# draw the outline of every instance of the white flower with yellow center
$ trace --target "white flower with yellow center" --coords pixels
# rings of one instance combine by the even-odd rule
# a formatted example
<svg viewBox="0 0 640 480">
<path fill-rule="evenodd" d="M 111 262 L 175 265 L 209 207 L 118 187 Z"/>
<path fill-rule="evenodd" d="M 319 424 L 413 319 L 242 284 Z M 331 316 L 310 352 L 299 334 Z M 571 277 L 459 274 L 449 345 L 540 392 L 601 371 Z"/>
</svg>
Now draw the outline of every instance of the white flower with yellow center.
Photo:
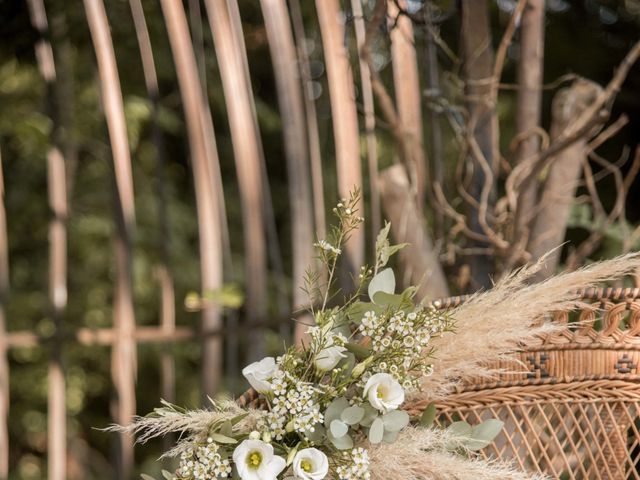
<svg viewBox="0 0 640 480">
<path fill-rule="evenodd" d="M 276 480 L 277 476 L 283 471 L 286 466 L 286 461 L 284 458 L 274 455 L 273 445 L 258 440 L 244 440 L 234 451 L 233 458 L 239 477 L 243 480 Z"/>
<path fill-rule="evenodd" d="M 376 373 L 369 378 L 366 383 L 364 389 L 364 395 L 368 400 L 372 407 L 383 413 L 397 409 L 404 401 L 405 395 L 402 386 L 390 375 L 386 373 Z"/>
<path fill-rule="evenodd" d="M 294 475 L 296 479 L 305 480 L 321 480 L 326 477 L 329 468 L 327 455 L 315 448 L 307 448 L 296 453 L 292 465 Z"/>
<path fill-rule="evenodd" d="M 264 394 L 271 390 L 271 379 L 275 374 L 278 368 L 275 359 L 272 357 L 266 357 L 258 362 L 254 362 L 243 369 L 242 373 L 254 389 L 260 393 Z"/>
</svg>

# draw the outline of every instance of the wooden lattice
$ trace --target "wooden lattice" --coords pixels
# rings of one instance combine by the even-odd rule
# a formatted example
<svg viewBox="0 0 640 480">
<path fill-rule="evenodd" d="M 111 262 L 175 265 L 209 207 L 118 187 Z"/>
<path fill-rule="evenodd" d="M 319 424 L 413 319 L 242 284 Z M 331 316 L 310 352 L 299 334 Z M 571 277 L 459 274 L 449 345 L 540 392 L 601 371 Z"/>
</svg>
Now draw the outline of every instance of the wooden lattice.
<svg viewBox="0 0 640 480">
<path fill-rule="evenodd" d="M 461 418 L 474 424 L 492 417 L 505 421 L 505 428 L 495 441 L 481 452 L 484 457 L 511 460 L 524 470 L 549 474 L 552 478 L 569 479 L 640 479 L 640 377 L 638 369 L 640 362 L 640 289 L 602 289 L 582 292 L 588 303 L 580 312 L 554 312 L 554 319 L 567 325 L 561 332 L 539 338 L 527 346 L 519 354 L 521 370 L 514 374 L 513 364 L 499 363 L 493 366 L 509 370 L 493 382 L 478 378 L 462 386 L 457 392 L 438 404 L 442 425 Z M 465 299 L 442 301 L 442 307 L 454 305 Z"/>
</svg>

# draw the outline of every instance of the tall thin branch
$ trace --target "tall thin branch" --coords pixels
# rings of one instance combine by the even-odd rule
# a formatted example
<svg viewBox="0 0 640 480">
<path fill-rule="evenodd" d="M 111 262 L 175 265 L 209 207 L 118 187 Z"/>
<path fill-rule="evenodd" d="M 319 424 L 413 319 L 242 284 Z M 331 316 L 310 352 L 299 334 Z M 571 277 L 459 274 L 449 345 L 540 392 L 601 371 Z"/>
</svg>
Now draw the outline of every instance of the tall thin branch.
<svg viewBox="0 0 640 480">
<path fill-rule="evenodd" d="M 206 9 L 214 40 L 227 108 L 240 191 L 242 210 L 245 263 L 246 317 L 257 320 L 264 320 L 266 316 L 267 255 L 265 245 L 264 198 L 260 146 L 258 142 L 259 131 L 255 128 L 249 96 L 251 90 L 247 88 L 248 83 L 231 26 L 231 21 L 225 0 L 206 0 Z M 255 328 L 252 332 L 252 357 L 262 358 L 264 351 L 263 331 Z"/>
<path fill-rule="evenodd" d="M 49 300 L 56 331 L 52 345 L 48 371 L 48 478 L 55 480 L 64 480 L 66 476 L 67 451 L 66 426 L 66 388 L 65 375 L 62 359 L 62 342 L 60 334 L 67 303 L 67 238 L 66 221 L 68 213 L 66 181 L 67 177 L 65 160 L 57 143 L 60 128 L 54 98 L 54 84 L 57 80 L 55 62 L 51 45 L 46 10 L 42 0 L 28 0 L 31 22 L 40 36 L 36 45 L 36 57 L 40 72 L 47 85 L 47 106 L 54 123 L 53 143 L 47 153 L 48 196 L 51 215 L 49 226 Z"/>
<path fill-rule="evenodd" d="M 422 98 L 412 21 L 406 16 L 401 14 L 398 7 L 405 8 L 406 0 L 397 0 L 397 4 L 393 2 L 388 2 L 388 13 L 394 25 L 390 32 L 391 44 L 391 54 L 393 69 L 393 77 L 397 110 L 408 147 L 411 160 L 410 164 L 416 190 L 416 206 L 420 212 L 424 204 L 428 170 L 423 141 Z"/>
<path fill-rule="evenodd" d="M 351 191 L 355 188 L 362 190 L 362 175 L 360 161 L 358 122 L 353 79 L 347 51 L 343 41 L 345 34 L 344 24 L 340 21 L 341 15 L 339 0 L 315 0 L 323 45 L 329 88 L 338 175 L 338 186 L 341 197 L 348 198 Z M 364 260 L 364 232 L 361 227 L 353 233 L 345 248 L 348 271 L 353 274 L 357 273 Z M 359 213 L 363 212 L 362 201 L 358 207 Z"/>
<path fill-rule="evenodd" d="M 136 407 L 135 387 L 136 367 L 136 345 L 134 340 L 135 322 L 132 281 L 132 238 L 135 225 L 135 214 L 132 171 L 122 95 L 113 46 L 106 12 L 102 0 L 84 0 L 85 10 L 98 63 L 102 101 L 108 128 L 115 171 L 115 215 L 116 219 L 115 254 L 117 276 L 114 297 L 113 321 L 118 334 L 119 340 L 114 346 L 112 357 L 112 375 L 116 387 L 117 403 L 116 421 L 120 424 L 126 424 L 132 421 Z M 133 468 L 133 439 L 129 436 L 121 435 L 120 441 L 118 471 L 122 479 L 130 476 Z"/>
<path fill-rule="evenodd" d="M 426 2 L 423 8 L 426 34 L 427 80 L 427 86 L 428 98 L 436 99 L 441 96 L 437 50 L 435 27 L 433 20 L 433 6 L 430 2 Z M 426 190 L 432 200 L 434 196 L 433 184 L 442 185 L 444 181 L 443 166 L 444 161 L 442 131 L 439 111 L 431 105 L 428 109 L 429 121 L 429 131 L 431 143 L 430 158 L 430 174 L 432 185 Z M 442 239 L 444 235 L 444 218 L 440 209 L 435 208 L 433 213 L 434 219 L 434 235 L 436 240 Z"/>
<path fill-rule="evenodd" d="M 520 57 L 518 65 L 518 88 L 516 107 L 516 137 L 522 136 L 523 140 L 519 144 L 516 158 L 518 163 L 537 152 L 540 147 L 540 137 L 534 133 L 540 126 L 542 99 L 543 69 L 544 59 L 544 18 L 545 4 L 544 0 L 529 0 L 522 14 L 521 25 Z M 526 238 L 529 234 L 530 227 L 524 215 L 514 218 L 514 244 L 526 244 Z M 530 212 L 535 206 L 537 195 L 537 187 L 534 183 L 527 188 L 521 191 L 519 200 L 523 205 L 521 212 Z"/>
<path fill-rule="evenodd" d="M 9 472 L 9 442 L 8 421 L 10 401 L 9 378 L 9 368 L 7 354 L 8 350 L 7 333 L 6 305 L 9 288 L 9 270 L 8 247 L 5 201 L 4 181 L 1 152 L 0 153 L 0 480 L 7 480 Z"/>
<path fill-rule="evenodd" d="M 269 42 L 283 126 L 285 152 L 287 163 L 290 207 L 291 211 L 293 268 L 292 285 L 293 310 L 298 311 L 308 300 L 303 290 L 306 270 L 314 267 L 314 255 L 313 246 L 314 234 L 309 161 L 304 118 L 305 114 L 298 72 L 296 54 L 290 21 L 285 0 L 262 0 L 261 5 Z M 295 338 L 300 343 L 310 319 L 296 323 Z"/>
<path fill-rule="evenodd" d="M 487 212 L 495 200 L 493 193 L 499 154 L 494 149 L 495 104 L 491 102 L 491 93 L 494 63 L 491 32 L 489 21 L 489 8 L 487 0 L 476 0 L 462 2 L 461 44 L 464 56 L 463 68 L 468 115 L 467 130 L 467 143 L 477 148 L 469 148 L 467 163 L 473 172 L 469 193 Z M 474 289 L 490 286 L 494 268 L 491 258 L 486 255 L 474 255 L 469 257 Z M 487 229 L 486 216 L 477 208 L 470 206 L 467 213 L 470 229 L 477 234 L 485 234 Z M 483 248 L 488 246 L 481 242 L 471 241 L 470 248 Z"/>
<path fill-rule="evenodd" d="M 304 89 L 303 99 L 306 113 L 305 117 L 311 167 L 311 178 L 314 209 L 315 231 L 319 238 L 325 238 L 326 234 L 325 204 L 324 193 L 322 160 L 317 116 L 313 91 L 311 69 L 306 44 L 306 37 L 303 19 L 299 0 L 288 0 L 289 8 L 293 26 L 298 54 L 299 65 Z M 373 208 L 374 197 L 372 192 L 371 199 Z M 373 215 L 372 222 L 376 221 Z"/>
<path fill-rule="evenodd" d="M 587 161 L 588 145 L 588 138 L 583 137 L 557 154 L 557 158 L 549 169 L 539 200 L 541 206 L 532 220 L 531 236 L 529 240 L 528 249 L 535 261 L 545 255 L 544 266 L 534 277 L 539 280 L 553 274 L 560 260 L 561 250 L 557 248 L 564 240 L 568 219 L 582 169 L 583 163 Z M 557 140 L 573 121 L 588 109 L 603 89 L 592 81 L 578 80 L 570 87 L 560 90 L 556 95 L 553 102 L 553 116 L 551 130 L 552 142 Z M 547 255 L 554 248 L 556 249 Z"/>
<path fill-rule="evenodd" d="M 164 331 L 170 335 L 175 329 L 175 296 L 174 285 L 170 265 L 170 245 L 166 192 L 166 165 L 164 138 L 158 120 L 159 87 L 152 47 L 141 0 L 130 0 L 129 2 L 139 47 L 147 92 L 151 105 L 151 117 L 152 139 L 155 149 L 157 168 L 158 186 L 157 190 L 159 234 L 158 239 L 160 254 L 160 259 L 156 269 L 158 281 L 160 285 L 160 323 Z M 175 363 L 171 351 L 163 351 L 161 355 L 161 386 L 162 398 L 169 402 L 173 402 L 175 398 Z"/>
<path fill-rule="evenodd" d="M 206 117 L 208 113 L 202 93 L 193 47 L 190 40 L 185 11 L 180 0 L 162 0 L 161 3 L 176 68 L 181 96 L 185 113 L 192 163 L 198 216 L 201 278 L 201 285 L 203 292 L 218 290 L 222 284 L 222 253 L 220 197 L 219 192 L 215 192 L 215 169 L 219 170 L 219 162 L 215 145 L 215 135 L 211 118 Z M 222 343 L 220 338 L 204 335 L 202 358 L 202 395 L 212 395 L 217 392 L 222 373 Z M 218 305 L 209 302 L 202 310 L 202 327 L 205 332 L 221 328 L 221 311 Z"/>
<path fill-rule="evenodd" d="M 273 202 L 261 137 L 259 134 L 256 138 L 259 147 L 264 211 L 267 242 L 267 251 L 275 279 L 276 287 L 276 302 L 278 314 L 283 316 L 289 313 L 289 304 L 285 285 L 286 279 L 284 272 L 283 258 L 277 231 Z M 248 91 L 253 92 L 247 55 L 247 51 L 239 9 L 238 0 L 226 0 L 231 22 L 231 26 L 234 36 L 237 53 L 242 62 Z M 251 93 L 248 97 L 255 129 L 260 132 L 254 97 Z M 284 338 L 288 338 L 290 334 L 290 323 L 286 322 L 280 325 L 280 333 Z"/>
<path fill-rule="evenodd" d="M 359 54 L 359 68 L 364 114 L 367 161 L 369 181 L 371 220 L 371 236 L 372 248 L 375 248 L 376 239 L 381 227 L 380 194 L 378 184 L 378 160 L 375 113 L 375 109 L 369 64 L 363 56 Z M 361 0 L 352 0 L 351 4 L 354 20 L 356 39 L 358 51 L 362 50 L 366 40 L 366 29 Z"/>
</svg>

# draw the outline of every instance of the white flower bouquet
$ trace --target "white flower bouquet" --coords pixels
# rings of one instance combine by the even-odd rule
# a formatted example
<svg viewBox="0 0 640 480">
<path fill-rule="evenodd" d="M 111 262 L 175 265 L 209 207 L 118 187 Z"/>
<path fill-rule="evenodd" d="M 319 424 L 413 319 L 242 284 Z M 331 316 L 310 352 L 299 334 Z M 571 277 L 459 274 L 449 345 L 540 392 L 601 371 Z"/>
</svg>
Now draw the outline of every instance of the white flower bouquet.
<svg viewBox="0 0 640 480">
<path fill-rule="evenodd" d="M 492 290 L 469 301 L 463 309 L 449 313 L 414 303 L 414 286 L 396 294 L 395 276 L 386 263 L 403 245 L 390 245 L 388 223 L 378 236 L 373 266 L 361 268 L 355 291 L 339 305 L 328 306 L 335 291 L 333 286 L 338 259 L 350 232 L 363 221 L 356 214 L 357 194 L 333 209 L 339 221 L 328 238 L 314 244 L 329 279 L 320 286 L 319 275 L 308 273 L 306 283 L 315 325 L 309 327 L 307 341 L 276 358 L 267 357 L 246 367 L 242 372 L 253 389 L 261 395 L 264 409 L 243 408 L 231 401 L 213 402 L 210 410 L 188 411 L 167 403 L 122 430 L 136 433 L 140 442 L 175 431 L 182 434 L 176 446 L 164 455 L 179 456 L 180 464 L 175 473 L 163 472 L 167 480 L 208 480 L 224 478 L 247 480 L 306 479 L 379 480 L 392 478 L 415 480 L 459 478 L 527 479 L 536 478 L 498 462 L 486 462 L 474 457 L 473 451 L 487 446 L 501 430 L 503 422 L 492 420 L 473 426 L 457 421 L 445 429 L 434 424 L 434 405 L 413 418 L 402 408 L 406 398 L 441 397 L 459 378 L 482 371 L 480 364 L 471 359 L 471 345 L 480 360 L 503 357 L 513 350 L 517 341 L 554 326 L 531 326 L 546 309 L 570 305 L 577 300 L 551 280 L 536 287 L 524 284 L 536 266 L 510 276 Z M 628 258 L 612 265 L 565 275 L 564 284 L 595 282 L 626 271 L 639 260 Z M 489 343 L 484 310 L 493 308 L 506 314 L 503 331 Z M 523 318 L 517 321 L 504 298 L 517 305 L 518 296 L 531 299 L 521 311 Z M 448 365 L 446 358 L 459 359 L 458 365 Z M 456 332 L 459 322 L 464 323 L 464 332 Z M 439 350 L 447 352 L 445 360 L 438 357 Z M 455 353 L 456 337 L 460 343 Z"/>
</svg>

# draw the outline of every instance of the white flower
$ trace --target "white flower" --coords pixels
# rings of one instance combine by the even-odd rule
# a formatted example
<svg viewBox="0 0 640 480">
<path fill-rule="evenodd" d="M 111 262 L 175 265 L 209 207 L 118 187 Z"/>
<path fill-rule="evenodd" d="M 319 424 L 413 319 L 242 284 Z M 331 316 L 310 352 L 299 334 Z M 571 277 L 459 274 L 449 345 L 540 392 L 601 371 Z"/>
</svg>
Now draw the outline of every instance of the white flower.
<svg viewBox="0 0 640 480">
<path fill-rule="evenodd" d="M 276 480 L 277 476 L 283 471 L 286 466 L 286 461 L 284 458 L 274 455 L 273 446 L 258 440 L 244 440 L 234 451 L 233 458 L 238 474 L 242 480 Z"/>
<path fill-rule="evenodd" d="M 336 255 L 340 255 L 341 253 L 341 249 L 333 246 L 325 240 L 320 240 L 316 243 L 314 243 L 314 246 L 320 249 L 325 251 L 330 252 Z"/>
<path fill-rule="evenodd" d="M 390 375 L 386 373 L 376 373 L 369 378 L 364 387 L 364 394 L 372 406 L 379 411 L 385 413 L 391 410 L 397 409 L 404 401 L 404 391 L 399 383 Z"/>
<path fill-rule="evenodd" d="M 258 362 L 255 362 L 249 365 L 242 370 L 242 373 L 254 389 L 260 393 L 268 393 L 271 389 L 271 384 L 270 380 L 274 375 L 277 369 L 276 363 L 274 357 L 267 357 Z"/>
<path fill-rule="evenodd" d="M 328 460 L 326 455 L 320 451 L 314 448 L 308 448 L 300 451 L 295 455 L 292 466 L 295 478 L 303 480 L 321 480 L 325 478 L 328 472 Z"/>
<path fill-rule="evenodd" d="M 322 371 L 328 371 L 333 369 L 342 359 L 346 357 L 345 352 L 348 350 L 342 346 L 334 345 L 332 337 L 327 343 L 327 344 L 317 355 L 315 359 L 315 366 Z"/>
</svg>

